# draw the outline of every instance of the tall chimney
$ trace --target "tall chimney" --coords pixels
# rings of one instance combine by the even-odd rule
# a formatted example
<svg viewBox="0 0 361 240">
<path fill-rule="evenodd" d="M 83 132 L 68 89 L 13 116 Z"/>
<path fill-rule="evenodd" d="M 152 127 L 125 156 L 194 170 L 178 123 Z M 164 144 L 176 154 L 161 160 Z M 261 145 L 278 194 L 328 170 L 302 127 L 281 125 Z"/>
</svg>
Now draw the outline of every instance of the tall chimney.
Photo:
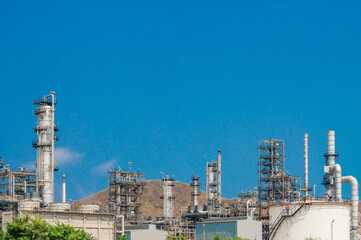
<svg viewBox="0 0 361 240">
<path fill-rule="evenodd" d="M 336 152 L 335 151 L 335 131 L 331 130 L 329 130 L 328 133 L 328 151 L 327 164 L 328 166 L 332 166 L 335 165 Z"/>
<path fill-rule="evenodd" d="M 66 187 L 65 178 L 65 174 L 63 174 L 62 177 L 62 203 L 65 203 L 66 201 Z"/>
<path fill-rule="evenodd" d="M 309 195 L 309 191 L 308 172 L 308 135 L 306 132 L 304 135 L 304 182 L 305 196 L 308 197 Z"/>
<path fill-rule="evenodd" d="M 218 150 L 218 202 L 220 206 L 221 202 L 221 196 L 222 198 L 221 193 L 221 152 L 222 151 Z"/>
</svg>

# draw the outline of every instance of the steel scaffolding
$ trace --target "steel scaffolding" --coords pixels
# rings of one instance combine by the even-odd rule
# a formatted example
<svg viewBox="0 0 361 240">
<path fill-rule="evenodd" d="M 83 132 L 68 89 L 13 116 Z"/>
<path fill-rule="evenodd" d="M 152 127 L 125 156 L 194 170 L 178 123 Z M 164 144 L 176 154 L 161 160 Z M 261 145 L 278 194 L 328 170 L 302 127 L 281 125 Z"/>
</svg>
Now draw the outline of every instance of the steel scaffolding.
<svg viewBox="0 0 361 240">
<path fill-rule="evenodd" d="M 36 171 L 29 172 L 26 167 L 18 168 L 18 171 L 11 171 L 8 165 L 4 166 L 4 162 L 0 156 L 0 196 L 7 197 L 11 197 L 15 198 L 20 199 L 24 198 L 25 193 L 35 192 L 37 188 L 36 183 Z"/>
<path fill-rule="evenodd" d="M 118 170 L 109 170 L 108 175 L 108 207 L 110 212 L 115 212 L 118 214 L 124 215 L 125 221 L 129 223 L 140 223 L 141 221 L 143 200 L 143 194 L 145 183 L 144 174 L 141 172 L 132 171 L 134 172 L 127 171 L 123 171 L 120 169 Z"/>
<path fill-rule="evenodd" d="M 267 239 L 269 231 L 269 215 L 268 206 L 273 204 L 282 203 L 289 203 L 299 198 L 300 196 L 300 178 L 294 177 L 285 173 L 285 160 L 284 141 L 275 139 L 259 140 L 259 164 L 258 162 L 259 170 L 259 185 L 258 190 L 259 212 L 259 217 L 263 222 L 263 238 Z"/>
</svg>

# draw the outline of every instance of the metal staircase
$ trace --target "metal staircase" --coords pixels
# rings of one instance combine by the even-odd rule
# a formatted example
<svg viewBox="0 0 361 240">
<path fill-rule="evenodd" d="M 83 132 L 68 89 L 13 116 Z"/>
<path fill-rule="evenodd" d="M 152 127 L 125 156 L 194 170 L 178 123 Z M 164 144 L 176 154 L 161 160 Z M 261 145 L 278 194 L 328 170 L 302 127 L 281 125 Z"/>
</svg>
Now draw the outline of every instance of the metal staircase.
<svg viewBox="0 0 361 240">
<path fill-rule="evenodd" d="M 270 227 L 269 237 L 268 240 L 272 240 L 273 237 L 276 231 L 286 217 L 290 217 L 295 215 L 305 204 L 305 202 L 301 202 L 295 205 L 291 208 L 288 205 L 285 209 L 284 208 L 280 214 Z"/>
</svg>

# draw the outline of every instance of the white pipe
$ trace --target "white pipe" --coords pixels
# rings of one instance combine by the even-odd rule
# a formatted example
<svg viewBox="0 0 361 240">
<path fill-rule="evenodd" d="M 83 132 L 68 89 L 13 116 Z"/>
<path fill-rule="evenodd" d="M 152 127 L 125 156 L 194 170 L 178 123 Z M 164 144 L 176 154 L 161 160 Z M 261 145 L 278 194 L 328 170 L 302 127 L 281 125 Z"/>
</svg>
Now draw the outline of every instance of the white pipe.
<svg viewBox="0 0 361 240">
<path fill-rule="evenodd" d="M 335 131 L 331 130 L 329 130 L 328 133 L 328 154 L 331 156 L 328 156 L 327 165 L 330 166 L 334 165 L 335 163 L 335 156 L 333 156 L 335 153 Z"/>
<path fill-rule="evenodd" d="M 221 204 L 221 151 L 218 151 L 218 202 L 220 206 Z"/>
<path fill-rule="evenodd" d="M 342 186 L 341 182 L 342 176 L 341 171 L 341 166 L 339 164 L 335 164 L 332 166 L 330 166 L 330 170 L 335 173 L 335 201 L 338 202 L 342 201 Z"/>
<path fill-rule="evenodd" d="M 247 200 L 246 205 L 246 212 L 247 218 L 249 215 L 249 205 L 250 205 L 252 201 L 251 200 Z"/>
<path fill-rule="evenodd" d="M 308 172 L 308 133 L 305 133 L 304 136 L 304 185 L 306 199 L 309 195 L 309 191 Z"/>
<path fill-rule="evenodd" d="M 65 178 L 65 174 L 63 174 L 62 179 L 62 202 L 65 203 L 66 201 L 66 185 Z"/>
<path fill-rule="evenodd" d="M 352 205 L 351 216 L 351 240 L 357 239 L 356 238 L 356 233 L 358 229 L 358 224 L 359 216 L 358 209 L 359 199 L 359 195 L 358 186 L 359 188 L 358 182 L 356 178 L 352 176 L 345 176 L 343 177 L 342 178 L 342 183 L 350 183 L 351 185 L 351 201 Z"/>
</svg>

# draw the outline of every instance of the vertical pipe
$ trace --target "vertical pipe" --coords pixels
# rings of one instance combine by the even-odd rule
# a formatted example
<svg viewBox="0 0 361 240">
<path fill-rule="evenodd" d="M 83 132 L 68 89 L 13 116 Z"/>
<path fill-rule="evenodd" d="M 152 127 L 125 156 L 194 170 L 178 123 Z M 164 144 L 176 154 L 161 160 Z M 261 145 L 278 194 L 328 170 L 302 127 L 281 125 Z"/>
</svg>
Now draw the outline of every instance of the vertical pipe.
<svg viewBox="0 0 361 240">
<path fill-rule="evenodd" d="M 333 166 L 335 163 L 335 131 L 331 130 L 329 130 L 328 133 L 328 156 L 329 154 L 327 161 L 327 165 L 329 166 Z"/>
<path fill-rule="evenodd" d="M 309 195 L 309 191 L 308 172 L 308 133 L 305 133 L 304 136 L 304 183 L 305 193 L 306 199 Z"/>
<path fill-rule="evenodd" d="M 208 165 L 208 161 L 206 164 L 206 205 L 208 205 L 209 193 L 209 174 Z"/>
<path fill-rule="evenodd" d="M 63 174 L 62 177 L 62 203 L 65 203 L 66 201 L 66 185 L 65 178 L 65 174 Z"/>
<path fill-rule="evenodd" d="M 359 216 L 358 209 L 359 199 L 359 195 L 358 186 L 359 188 L 358 182 L 356 178 L 352 176 L 344 176 L 346 177 L 342 177 L 342 183 L 350 183 L 351 185 L 351 202 L 352 206 L 351 211 L 351 240 L 356 240 L 357 238 L 356 233 L 357 235 L 358 227 Z"/>
<path fill-rule="evenodd" d="M 221 205 L 221 152 L 222 151 L 218 150 L 218 170 L 217 168 L 218 172 L 218 181 L 217 185 L 218 189 L 218 204 Z"/>
</svg>

